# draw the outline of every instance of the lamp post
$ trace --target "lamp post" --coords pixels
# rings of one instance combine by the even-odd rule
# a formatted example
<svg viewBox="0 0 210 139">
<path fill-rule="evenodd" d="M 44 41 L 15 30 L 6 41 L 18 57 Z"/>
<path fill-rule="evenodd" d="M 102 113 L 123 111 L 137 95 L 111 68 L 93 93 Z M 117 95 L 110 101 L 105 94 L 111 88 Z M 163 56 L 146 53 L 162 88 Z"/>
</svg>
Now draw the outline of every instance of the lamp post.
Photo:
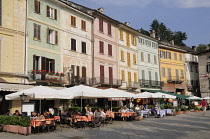
<svg viewBox="0 0 210 139">
<path fill-rule="evenodd" d="M 27 96 L 28 95 L 25 95 L 24 93 L 20 95 L 21 105 L 21 114 L 22 112 L 22 104 L 25 100 Z"/>
<path fill-rule="evenodd" d="M 71 83 L 71 76 L 73 72 L 73 69 L 71 67 L 68 73 L 69 77 L 69 86 Z"/>
</svg>

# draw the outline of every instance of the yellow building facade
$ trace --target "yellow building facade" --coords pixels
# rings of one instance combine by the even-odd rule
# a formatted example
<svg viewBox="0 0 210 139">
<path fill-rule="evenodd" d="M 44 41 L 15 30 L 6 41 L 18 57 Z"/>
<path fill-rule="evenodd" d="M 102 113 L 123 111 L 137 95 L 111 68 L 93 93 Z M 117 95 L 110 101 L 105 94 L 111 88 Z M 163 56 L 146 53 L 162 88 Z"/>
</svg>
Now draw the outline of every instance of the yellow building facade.
<svg viewBox="0 0 210 139">
<path fill-rule="evenodd" d="M 181 47 L 173 45 L 168 43 L 160 42 L 159 45 L 160 66 L 160 74 L 161 80 L 164 84 L 164 86 L 162 88 L 163 91 L 171 92 L 184 95 L 186 92 L 186 75 L 185 62 L 185 58 L 184 54 L 187 52 L 185 50 L 181 49 Z"/>
</svg>

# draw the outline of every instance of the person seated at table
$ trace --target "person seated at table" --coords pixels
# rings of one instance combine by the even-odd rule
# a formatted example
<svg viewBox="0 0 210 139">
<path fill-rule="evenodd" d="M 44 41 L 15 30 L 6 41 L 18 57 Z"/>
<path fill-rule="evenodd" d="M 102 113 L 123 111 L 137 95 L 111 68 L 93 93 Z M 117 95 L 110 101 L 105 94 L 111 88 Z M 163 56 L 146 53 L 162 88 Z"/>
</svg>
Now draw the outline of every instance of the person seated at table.
<svg viewBox="0 0 210 139">
<path fill-rule="evenodd" d="M 128 112 L 128 108 L 126 107 L 125 107 L 119 112 L 124 112 L 122 113 Z"/>
<path fill-rule="evenodd" d="M 104 111 L 104 109 L 100 109 L 100 114 L 101 112 L 100 118 L 101 116 L 103 120 L 106 116 L 106 115 Z"/>
<path fill-rule="evenodd" d="M 88 108 L 88 111 L 86 113 L 87 116 L 94 116 L 93 111 L 92 113 L 92 108 Z"/>
<path fill-rule="evenodd" d="M 109 108 L 106 112 L 106 115 L 110 115 L 112 112 Z"/>
<path fill-rule="evenodd" d="M 141 110 L 146 110 L 144 106 L 145 105 L 141 105 L 141 109 L 140 107 Z"/>
<path fill-rule="evenodd" d="M 15 110 L 15 114 L 14 112 L 13 116 L 21 116 L 20 112 L 18 111 L 20 110 Z"/>
<path fill-rule="evenodd" d="M 121 112 L 123 110 L 122 106 L 118 111 L 119 112 Z"/>
<path fill-rule="evenodd" d="M 36 119 L 37 117 L 37 113 L 35 111 L 31 113 L 31 119 Z"/>
<path fill-rule="evenodd" d="M 123 108 L 124 109 L 128 110 L 127 106 L 125 104 Z"/>
<path fill-rule="evenodd" d="M 140 108 L 138 104 L 137 104 L 135 108 L 135 112 L 141 111 L 140 110 Z"/>
<path fill-rule="evenodd" d="M 4 112 L 4 116 L 11 116 L 10 110 L 6 110 L 8 111 L 5 113 Z"/>
<path fill-rule="evenodd" d="M 42 119 L 45 119 L 45 117 L 39 113 L 37 113 L 37 118 L 35 118 L 40 120 Z"/>
<path fill-rule="evenodd" d="M 72 112 L 72 115 L 78 115 L 78 112 L 76 108 L 74 108 Z"/>
<path fill-rule="evenodd" d="M 49 108 L 49 116 L 50 118 L 54 118 L 54 109 L 53 108 Z"/>
<path fill-rule="evenodd" d="M 100 109 L 96 109 L 94 113 L 94 117 L 93 122 L 94 126 L 93 124 L 94 128 L 96 126 L 100 126 L 101 122 L 101 111 L 100 113 L 101 110 Z"/>
</svg>

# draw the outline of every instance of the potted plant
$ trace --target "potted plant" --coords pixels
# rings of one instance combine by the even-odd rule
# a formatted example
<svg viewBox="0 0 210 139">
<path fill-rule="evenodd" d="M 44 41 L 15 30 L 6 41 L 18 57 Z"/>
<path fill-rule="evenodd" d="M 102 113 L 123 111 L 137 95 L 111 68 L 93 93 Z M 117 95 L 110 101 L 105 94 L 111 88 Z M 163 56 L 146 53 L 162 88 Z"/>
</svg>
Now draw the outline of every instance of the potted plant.
<svg viewBox="0 0 210 139">
<path fill-rule="evenodd" d="M 196 105 L 194 108 L 194 112 L 199 112 L 199 109 Z"/>
<path fill-rule="evenodd" d="M 31 134 L 31 133 L 30 118 L 28 117 L 22 117 L 20 120 L 20 126 L 18 130 L 19 135 L 20 134 L 27 135 Z"/>
<path fill-rule="evenodd" d="M 13 133 L 18 133 L 19 123 L 19 118 L 20 120 L 19 116 L 13 116 L 9 117 L 12 118 L 10 120 L 9 131 Z"/>
<path fill-rule="evenodd" d="M 3 131 L 9 132 L 10 131 L 9 127 L 10 128 L 9 124 L 10 126 L 10 122 L 11 116 L 5 116 L 3 119 Z"/>
<path fill-rule="evenodd" d="M 181 114 L 180 110 L 181 109 L 177 107 L 175 109 L 176 111 L 176 115 L 180 115 Z"/>
<path fill-rule="evenodd" d="M 184 113 L 182 114 L 188 114 L 188 110 L 187 107 L 184 107 L 180 110 Z"/>
</svg>

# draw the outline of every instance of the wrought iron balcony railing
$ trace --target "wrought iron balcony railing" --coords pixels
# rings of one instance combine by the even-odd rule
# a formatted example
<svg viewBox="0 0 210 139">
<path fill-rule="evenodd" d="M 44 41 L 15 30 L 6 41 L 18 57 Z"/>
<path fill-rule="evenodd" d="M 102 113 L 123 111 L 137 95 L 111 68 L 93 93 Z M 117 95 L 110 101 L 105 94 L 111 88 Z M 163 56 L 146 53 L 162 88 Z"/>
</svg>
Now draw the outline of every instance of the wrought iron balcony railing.
<svg viewBox="0 0 210 139">
<path fill-rule="evenodd" d="M 109 85 L 113 86 L 111 85 L 116 86 L 121 86 L 122 85 L 122 81 L 120 79 L 116 79 L 103 77 L 95 77 L 94 80 L 94 84 L 100 84 Z"/>
<path fill-rule="evenodd" d="M 184 82 L 184 77 L 174 76 L 168 76 L 167 79 L 168 84 L 169 83 L 180 84 Z"/>
<path fill-rule="evenodd" d="M 141 80 L 139 81 L 140 83 L 140 87 L 143 88 L 162 88 L 163 86 L 163 82 L 159 81 L 149 80 Z"/>
<path fill-rule="evenodd" d="M 128 81 L 127 84 L 127 88 L 132 88 L 136 89 L 139 88 L 139 82 Z"/>
</svg>

